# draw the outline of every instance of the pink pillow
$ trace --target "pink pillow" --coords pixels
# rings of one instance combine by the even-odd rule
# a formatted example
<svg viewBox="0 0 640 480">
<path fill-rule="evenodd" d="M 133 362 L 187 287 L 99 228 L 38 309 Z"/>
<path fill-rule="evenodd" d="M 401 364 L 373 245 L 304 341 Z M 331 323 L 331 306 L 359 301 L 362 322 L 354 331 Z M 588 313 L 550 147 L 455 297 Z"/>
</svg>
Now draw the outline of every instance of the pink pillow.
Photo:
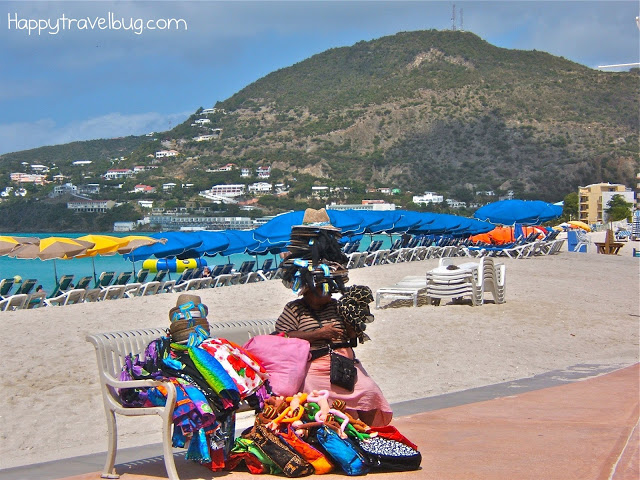
<svg viewBox="0 0 640 480">
<path fill-rule="evenodd" d="M 309 358 L 310 343 L 306 340 L 278 335 L 258 335 L 251 338 L 243 347 L 261 362 L 269 375 L 269 383 L 274 394 L 281 396 L 292 396 L 299 392 L 303 385 Z"/>
</svg>

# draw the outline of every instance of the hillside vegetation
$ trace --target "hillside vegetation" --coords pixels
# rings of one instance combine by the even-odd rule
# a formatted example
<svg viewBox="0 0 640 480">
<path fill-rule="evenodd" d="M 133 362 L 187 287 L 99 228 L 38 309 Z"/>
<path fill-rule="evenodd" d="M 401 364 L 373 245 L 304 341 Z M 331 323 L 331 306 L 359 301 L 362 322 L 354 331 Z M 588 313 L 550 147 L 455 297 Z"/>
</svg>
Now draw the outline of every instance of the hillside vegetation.
<svg viewBox="0 0 640 480">
<path fill-rule="evenodd" d="M 596 71 L 545 52 L 512 50 L 495 47 L 470 32 L 432 30 L 402 33 L 346 47 L 332 49 L 267 75 L 216 105 L 216 113 L 204 117 L 200 110 L 174 129 L 148 137 L 79 142 L 0 156 L 0 186 L 8 182 L 8 173 L 23 163 L 51 163 L 75 181 L 101 181 L 99 175 L 112 165 L 122 168 L 150 164 L 150 154 L 161 148 L 176 148 L 181 156 L 162 160 L 158 168 L 126 182 L 124 190 L 105 190 L 111 199 L 132 200 L 125 194 L 128 187 L 140 182 L 157 187 L 168 181 L 194 183 L 192 194 L 181 192 L 179 200 L 183 201 L 214 184 L 256 181 L 239 179 L 239 175 L 204 172 L 231 162 L 241 167 L 272 166 L 272 181 L 291 185 L 289 201 L 299 201 L 309 194 L 310 185 L 349 186 L 353 196 L 362 198 L 366 187 L 394 187 L 417 194 L 430 190 L 461 201 L 477 200 L 476 192 L 492 190 L 500 194 L 512 189 L 516 197 L 558 201 L 581 185 L 605 181 L 632 186 L 640 169 L 638 153 L 639 70 L 617 73 Z M 97 162 L 81 174 L 68 165 L 81 157 Z M 211 129 L 223 129 L 219 139 L 195 142 L 194 136 L 211 133 Z M 209 118 L 209 125 L 193 126 L 195 119 Z"/>
</svg>

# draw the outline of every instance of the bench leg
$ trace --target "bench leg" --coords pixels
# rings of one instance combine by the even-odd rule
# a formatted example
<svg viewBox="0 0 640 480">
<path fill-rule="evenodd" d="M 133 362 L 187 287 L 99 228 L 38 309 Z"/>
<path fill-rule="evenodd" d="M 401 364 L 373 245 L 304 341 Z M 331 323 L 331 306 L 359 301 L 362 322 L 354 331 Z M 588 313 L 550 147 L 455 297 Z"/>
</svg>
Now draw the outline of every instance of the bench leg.
<svg viewBox="0 0 640 480">
<path fill-rule="evenodd" d="M 163 450 L 165 467 L 170 480 L 179 480 L 179 477 L 176 468 L 173 456 L 172 437 L 172 425 L 173 425 L 171 412 L 163 417 Z"/>
<path fill-rule="evenodd" d="M 117 427 L 115 414 L 116 413 L 110 410 L 106 413 L 108 432 L 108 448 L 107 457 L 101 478 L 112 479 L 116 479 L 120 477 L 115 471 L 114 467 L 117 448 Z"/>
</svg>

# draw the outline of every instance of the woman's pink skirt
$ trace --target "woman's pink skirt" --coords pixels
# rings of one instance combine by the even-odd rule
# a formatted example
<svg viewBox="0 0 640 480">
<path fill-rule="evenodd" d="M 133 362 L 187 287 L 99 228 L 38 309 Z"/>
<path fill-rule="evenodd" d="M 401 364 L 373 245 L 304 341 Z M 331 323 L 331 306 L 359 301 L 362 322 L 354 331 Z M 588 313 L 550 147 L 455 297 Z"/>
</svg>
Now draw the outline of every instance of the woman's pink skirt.
<svg viewBox="0 0 640 480">
<path fill-rule="evenodd" d="M 357 411 L 375 411 L 375 419 L 371 426 L 382 426 L 390 424 L 393 414 L 391 408 L 377 384 L 368 375 L 360 362 L 356 364 L 358 371 L 356 384 L 353 392 L 349 392 L 341 387 L 332 385 L 330 381 L 330 355 L 325 355 L 309 363 L 303 389 L 304 392 L 310 393 L 314 390 L 326 390 L 330 392 L 329 401 L 340 399 L 345 401 L 348 413 L 357 418 Z M 353 359 L 353 351 L 349 348 L 336 349 L 336 352 Z"/>
</svg>

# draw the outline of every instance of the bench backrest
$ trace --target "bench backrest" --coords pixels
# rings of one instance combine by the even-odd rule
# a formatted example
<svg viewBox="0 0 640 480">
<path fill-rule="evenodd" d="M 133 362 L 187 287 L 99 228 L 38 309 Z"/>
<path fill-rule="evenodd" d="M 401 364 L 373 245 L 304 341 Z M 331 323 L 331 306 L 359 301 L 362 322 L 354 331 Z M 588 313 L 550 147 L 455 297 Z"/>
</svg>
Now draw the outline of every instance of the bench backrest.
<svg viewBox="0 0 640 480">
<path fill-rule="evenodd" d="M 147 345 L 153 340 L 166 334 L 166 328 L 149 328 L 136 330 L 100 333 L 86 336 L 86 340 L 92 343 L 96 350 L 99 371 L 102 379 L 103 372 L 112 377 L 117 378 L 120 374 L 125 358 L 129 353 L 134 354 L 143 353 Z M 210 324 L 210 330 L 211 336 L 224 338 L 240 345 L 246 343 L 252 336 L 271 333 L 274 329 L 275 320 L 248 320 L 244 321 L 215 322 Z"/>
</svg>

